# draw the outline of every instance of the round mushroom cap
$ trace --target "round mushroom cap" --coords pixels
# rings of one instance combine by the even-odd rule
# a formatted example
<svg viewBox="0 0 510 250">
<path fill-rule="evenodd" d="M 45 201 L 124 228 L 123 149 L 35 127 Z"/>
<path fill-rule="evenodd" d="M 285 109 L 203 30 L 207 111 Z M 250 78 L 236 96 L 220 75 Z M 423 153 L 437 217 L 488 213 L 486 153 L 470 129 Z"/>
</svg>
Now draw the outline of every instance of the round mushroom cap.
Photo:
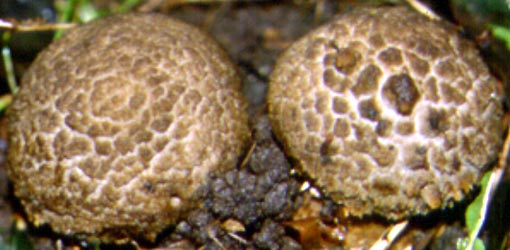
<svg viewBox="0 0 510 250">
<path fill-rule="evenodd" d="M 9 127 L 8 173 L 13 184 L 15 194 L 21 201 L 30 220 L 37 225 L 47 223 L 58 233 L 99 237 L 103 239 L 142 238 L 153 240 L 163 228 L 178 221 L 191 209 L 198 205 L 197 191 L 205 184 L 210 173 L 227 171 L 234 168 L 250 137 L 245 110 L 246 104 L 240 92 L 240 81 L 235 68 L 215 41 L 194 27 L 162 15 L 130 14 L 104 18 L 73 29 L 42 52 L 24 75 L 21 88 L 9 109 Z"/>
<path fill-rule="evenodd" d="M 497 155 L 502 145 L 503 123 L 502 90 L 482 61 L 474 45 L 460 36 L 454 27 L 444 22 L 432 20 L 404 7 L 386 7 L 382 8 L 361 8 L 348 13 L 310 33 L 290 46 L 279 59 L 271 76 L 268 97 L 270 117 L 273 129 L 288 155 L 296 160 L 302 172 L 308 175 L 333 200 L 343 205 L 347 214 L 352 216 L 379 215 L 392 220 L 429 212 L 435 209 L 451 206 L 453 202 L 463 199 Z"/>
</svg>

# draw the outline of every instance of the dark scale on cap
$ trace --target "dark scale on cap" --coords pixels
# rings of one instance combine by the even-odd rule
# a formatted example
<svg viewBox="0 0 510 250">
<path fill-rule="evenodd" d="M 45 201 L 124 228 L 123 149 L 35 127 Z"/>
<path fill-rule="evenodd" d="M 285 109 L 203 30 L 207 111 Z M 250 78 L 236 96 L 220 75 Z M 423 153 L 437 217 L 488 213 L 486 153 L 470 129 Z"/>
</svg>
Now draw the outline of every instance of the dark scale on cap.
<svg viewBox="0 0 510 250">
<path fill-rule="evenodd" d="M 430 66 L 428 62 L 426 60 L 419 57 L 416 54 L 412 53 L 407 53 L 406 55 L 407 59 L 409 62 L 411 70 L 415 73 L 420 76 L 423 76 L 430 72 Z"/>
<path fill-rule="evenodd" d="M 349 103 L 347 100 L 342 97 L 338 96 L 335 96 L 333 99 L 333 106 L 332 108 L 335 113 L 340 114 L 344 114 L 348 112 L 350 110 Z"/>
<path fill-rule="evenodd" d="M 414 48 L 418 54 L 426 58 L 435 59 L 437 59 L 441 54 L 441 49 L 438 48 L 433 42 L 433 41 L 425 39 L 426 38 L 418 38 L 410 36 L 409 38 L 408 45 L 410 48 Z"/>
<path fill-rule="evenodd" d="M 383 96 L 392 106 L 396 111 L 402 115 L 406 116 L 411 114 L 416 103 L 419 100 L 420 96 L 418 89 L 413 79 L 407 74 L 401 74 L 399 75 L 394 75 L 389 78 L 384 85 L 383 90 Z"/>
<path fill-rule="evenodd" d="M 331 155 L 334 155 L 338 153 L 339 149 L 336 145 L 333 144 L 334 135 L 330 134 L 332 135 L 327 136 L 326 140 L 323 142 L 320 148 L 321 162 L 321 164 L 328 164 L 332 162 Z"/>
<path fill-rule="evenodd" d="M 395 161 L 397 156 L 398 156 L 398 149 L 394 147 L 396 146 L 390 145 L 385 145 L 380 143 L 376 143 L 369 148 L 369 153 L 372 157 L 377 163 L 379 167 L 384 167 L 392 165 Z"/>
<path fill-rule="evenodd" d="M 422 132 L 425 135 L 437 136 L 437 135 L 442 133 L 448 130 L 449 128 L 449 121 L 447 121 L 451 118 L 448 116 L 444 110 L 440 109 L 431 108 L 428 110 L 428 114 L 425 117 L 425 121 L 423 122 L 424 126 Z"/>
<path fill-rule="evenodd" d="M 372 181 L 371 185 L 371 189 L 372 189 L 379 193 L 379 195 L 384 195 L 382 196 L 390 195 L 394 195 L 397 191 L 398 193 L 399 189 L 398 185 L 395 181 L 395 177 L 393 176 L 381 176 Z"/>
<path fill-rule="evenodd" d="M 320 130 L 321 126 L 319 118 L 315 114 L 310 111 L 306 112 L 304 120 L 305 126 L 309 131 L 316 131 L 316 132 Z"/>
<path fill-rule="evenodd" d="M 392 121 L 386 119 L 383 119 L 379 120 L 376 126 L 376 133 L 380 136 L 384 137 L 389 136 L 392 134 Z"/>
<path fill-rule="evenodd" d="M 386 45 L 384 40 L 383 35 L 379 34 L 375 34 L 377 35 L 370 36 L 368 40 L 372 48 L 378 49 L 382 48 Z"/>
<path fill-rule="evenodd" d="M 344 92 L 347 88 L 349 88 L 351 84 L 350 80 L 345 77 L 335 70 L 331 68 L 328 69 L 323 72 L 323 80 L 326 86 L 330 88 L 331 90 L 335 92 L 340 93 Z"/>
<path fill-rule="evenodd" d="M 431 77 L 427 80 L 426 80 L 424 84 L 422 85 L 423 89 L 423 94 L 425 98 L 426 99 L 435 102 L 439 101 L 440 96 L 437 84 L 436 78 L 435 77 Z"/>
<path fill-rule="evenodd" d="M 337 118 L 335 121 L 333 130 L 334 134 L 338 137 L 346 137 L 350 135 L 351 131 L 351 127 L 349 121 L 346 119 L 341 118 Z"/>
<path fill-rule="evenodd" d="M 460 92 L 463 91 L 459 89 L 456 87 L 448 83 L 444 82 L 440 84 L 440 92 L 446 103 L 447 102 L 452 102 L 459 105 L 465 103 L 466 97 Z"/>
<path fill-rule="evenodd" d="M 380 68 L 376 66 L 371 64 L 371 65 L 366 66 L 359 74 L 358 80 L 351 90 L 354 94 L 358 96 L 364 94 L 371 93 L 377 89 L 379 82 L 379 78 L 381 77 L 382 73 Z"/>
<path fill-rule="evenodd" d="M 405 164 L 407 168 L 414 170 L 427 170 L 429 169 L 429 165 L 427 157 L 427 154 L 428 150 L 426 146 L 416 145 L 418 146 L 412 146 L 406 149 L 408 153 L 405 156 Z"/>
<path fill-rule="evenodd" d="M 414 133 L 414 123 L 410 121 L 405 121 L 401 122 L 398 122 L 396 126 L 396 132 L 401 135 L 412 135 L 410 134 Z"/>
<path fill-rule="evenodd" d="M 341 48 L 343 49 L 339 49 L 335 55 L 334 59 L 334 65 L 337 70 L 343 73 L 350 74 L 356 66 L 360 60 L 361 55 L 360 54 L 360 53 L 353 49 L 347 48 Z"/>
<path fill-rule="evenodd" d="M 451 81 L 455 80 L 455 79 L 459 74 L 459 70 L 460 70 L 453 59 L 447 59 L 449 60 L 442 61 L 435 66 L 434 69 L 437 74 L 442 77 Z"/>
<path fill-rule="evenodd" d="M 385 64 L 389 66 L 394 66 L 401 65 L 403 62 L 402 54 L 400 50 L 396 48 L 392 47 L 387 49 L 386 49 L 379 53 L 378 58 L 381 61 Z"/>
<path fill-rule="evenodd" d="M 378 120 L 379 115 L 379 111 L 374 99 L 367 99 L 369 100 L 364 100 L 359 103 L 358 110 L 362 117 L 374 121 Z"/>
<path fill-rule="evenodd" d="M 320 113 L 318 114 L 324 113 L 327 111 L 329 111 L 330 105 L 331 101 L 330 103 L 329 93 L 327 91 L 324 91 L 317 93 L 315 103 L 315 112 Z"/>
</svg>

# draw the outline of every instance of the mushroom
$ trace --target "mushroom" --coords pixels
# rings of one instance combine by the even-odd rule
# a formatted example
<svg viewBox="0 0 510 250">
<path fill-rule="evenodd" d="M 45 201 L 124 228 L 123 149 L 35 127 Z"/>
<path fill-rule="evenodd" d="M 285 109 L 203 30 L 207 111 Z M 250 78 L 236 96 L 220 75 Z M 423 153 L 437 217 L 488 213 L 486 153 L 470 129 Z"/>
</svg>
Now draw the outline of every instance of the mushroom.
<svg viewBox="0 0 510 250">
<path fill-rule="evenodd" d="M 197 194 L 211 173 L 232 170 L 250 138 L 245 110 L 246 104 L 240 92 L 240 78 L 225 53 L 211 38 L 192 26 L 162 15 L 152 14 L 130 14 L 104 18 L 73 29 L 40 53 L 22 79 L 22 85 L 9 110 L 9 126 L 8 173 L 13 185 L 15 194 L 20 200 L 30 220 L 36 225 L 48 224 L 58 233 L 112 240 L 127 238 L 142 238 L 153 240 L 162 229 L 179 221 L 192 209 L 200 204 Z"/>
<path fill-rule="evenodd" d="M 482 61 L 474 45 L 459 35 L 458 30 L 446 22 L 429 19 L 404 7 L 383 7 L 378 8 L 360 8 L 340 16 L 335 20 L 313 31 L 291 45 L 279 58 L 270 79 L 268 94 L 269 115 L 274 132 L 288 155 L 296 161 L 300 171 L 311 178 L 331 199 L 343 206 L 348 215 L 358 217 L 377 215 L 393 221 L 451 206 L 454 202 L 463 200 L 497 156 L 502 144 L 503 124 L 502 89 Z"/>
</svg>

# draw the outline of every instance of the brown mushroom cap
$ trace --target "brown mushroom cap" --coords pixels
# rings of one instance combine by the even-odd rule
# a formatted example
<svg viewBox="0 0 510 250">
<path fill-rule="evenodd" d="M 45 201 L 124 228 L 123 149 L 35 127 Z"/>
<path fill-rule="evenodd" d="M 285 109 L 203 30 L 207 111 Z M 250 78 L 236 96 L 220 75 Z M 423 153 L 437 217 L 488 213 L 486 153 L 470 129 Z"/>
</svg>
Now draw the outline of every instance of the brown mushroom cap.
<svg viewBox="0 0 510 250">
<path fill-rule="evenodd" d="M 130 14 L 101 19 L 71 30 L 41 53 L 23 77 L 22 85 L 9 111 L 9 130 L 8 173 L 14 185 L 15 194 L 22 202 L 30 219 L 37 225 L 48 223 L 56 232 L 68 234 L 82 234 L 112 239 L 130 237 L 153 239 L 167 225 L 175 223 L 197 204 L 196 191 L 204 185 L 209 172 L 233 169 L 250 136 L 245 109 L 246 105 L 240 93 L 240 81 L 235 69 L 223 51 L 213 40 L 194 27 L 161 15 Z"/>
<path fill-rule="evenodd" d="M 502 91 L 480 58 L 474 45 L 460 36 L 452 25 L 430 19 L 403 7 L 363 8 L 348 13 L 310 33 L 292 45 L 279 59 L 272 75 L 268 94 L 269 110 L 274 132 L 288 154 L 298 162 L 302 171 L 309 175 L 333 200 L 344 205 L 347 213 L 354 216 L 377 214 L 390 219 L 399 219 L 445 207 L 464 198 L 490 163 L 495 160 L 502 144 Z"/>
</svg>

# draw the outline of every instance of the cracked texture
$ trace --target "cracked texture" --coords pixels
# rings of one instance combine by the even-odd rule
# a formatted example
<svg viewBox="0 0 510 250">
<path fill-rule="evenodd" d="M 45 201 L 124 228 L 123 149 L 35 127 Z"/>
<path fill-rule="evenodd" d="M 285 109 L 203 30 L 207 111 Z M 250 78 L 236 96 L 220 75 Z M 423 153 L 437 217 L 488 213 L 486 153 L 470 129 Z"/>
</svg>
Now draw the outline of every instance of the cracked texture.
<svg viewBox="0 0 510 250">
<path fill-rule="evenodd" d="M 216 43 L 197 29 L 181 22 L 161 15 L 130 14 L 105 18 L 73 29 L 42 52 L 24 76 L 21 88 L 9 111 L 9 132 L 8 173 L 14 185 L 15 194 L 22 202 L 31 221 L 38 225 L 48 223 L 58 233 L 91 235 L 109 239 L 117 239 L 127 237 L 154 239 L 159 231 L 183 218 L 198 202 L 194 192 L 204 185 L 210 172 L 223 172 L 233 168 L 250 137 L 245 110 L 246 105 L 239 91 L 240 82 L 234 67 Z"/>
<path fill-rule="evenodd" d="M 446 207 L 464 198 L 490 163 L 495 160 L 502 144 L 502 93 L 500 87 L 480 58 L 474 45 L 460 36 L 454 27 L 446 23 L 433 20 L 402 7 L 390 8 L 364 8 L 352 11 L 310 33 L 293 44 L 279 59 L 272 74 L 268 94 L 269 110 L 273 129 L 288 155 L 297 161 L 302 171 L 309 175 L 334 200 L 343 205 L 347 213 L 354 216 L 377 214 L 390 219 L 398 219 Z"/>
</svg>

